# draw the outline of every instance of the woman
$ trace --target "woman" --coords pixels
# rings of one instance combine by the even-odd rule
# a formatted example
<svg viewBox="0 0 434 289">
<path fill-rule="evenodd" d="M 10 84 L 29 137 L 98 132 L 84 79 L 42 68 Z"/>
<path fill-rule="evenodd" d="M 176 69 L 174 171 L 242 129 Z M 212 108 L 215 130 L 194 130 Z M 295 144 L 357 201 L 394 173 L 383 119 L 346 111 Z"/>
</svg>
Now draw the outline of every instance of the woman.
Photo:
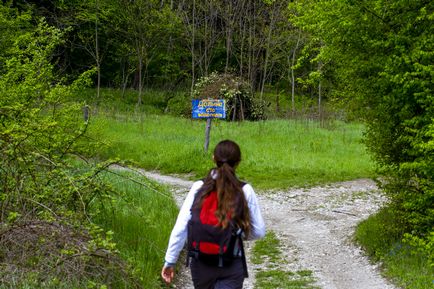
<svg viewBox="0 0 434 289">
<path fill-rule="evenodd" d="M 251 185 L 243 183 L 235 176 L 235 170 L 241 159 L 241 154 L 239 146 L 234 141 L 227 140 L 219 142 L 215 148 L 213 158 L 217 168 L 211 169 L 205 180 L 195 182 L 191 188 L 182 206 L 171 234 L 163 268 L 161 274 L 163 280 L 167 283 L 171 283 L 174 276 L 174 266 L 186 241 L 189 223 L 192 217 L 192 209 L 202 206 L 204 199 L 212 193 L 216 195 L 218 201 L 218 205 L 215 215 L 220 227 L 225 228 L 231 224 L 242 230 L 244 239 L 251 240 L 261 238 L 265 235 L 265 227 L 255 193 Z M 193 283 L 196 289 L 217 289 L 221 288 L 230 289 L 241 289 L 244 279 L 244 274 L 242 258 L 235 259 L 228 266 L 217 267 L 206 264 L 198 258 L 192 258 L 190 266 Z"/>
</svg>

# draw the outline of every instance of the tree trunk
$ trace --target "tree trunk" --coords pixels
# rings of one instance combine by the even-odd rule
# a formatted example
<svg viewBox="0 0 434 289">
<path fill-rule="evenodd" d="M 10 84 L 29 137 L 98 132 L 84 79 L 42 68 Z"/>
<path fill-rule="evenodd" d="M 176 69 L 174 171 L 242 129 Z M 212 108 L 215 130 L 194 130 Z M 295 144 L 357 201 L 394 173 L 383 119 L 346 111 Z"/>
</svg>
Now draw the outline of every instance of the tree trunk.
<svg viewBox="0 0 434 289">
<path fill-rule="evenodd" d="M 96 0 L 96 8 L 95 27 L 95 52 L 97 68 L 97 102 L 99 102 L 100 96 L 101 72 L 100 69 L 99 44 L 98 35 L 98 18 L 99 4 L 98 0 Z"/>
<path fill-rule="evenodd" d="M 322 102 L 322 82 L 321 77 L 322 65 L 322 61 L 319 61 L 318 65 L 318 69 L 320 73 L 320 77 L 318 87 L 318 115 L 319 119 L 321 122 L 322 124 L 322 106 L 321 108 Z"/>
<path fill-rule="evenodd" d="M 241 114 L 240 116 L 242 121 L 246 120 L 245 119 L 244 112 L 244 106 L 241 98 L 239 98 L 240 102 L 240 114 Z"/>
<path fill-rule="evenodd" d="M 139 92 L 138 96 L 137 107 L 139 107 L 142 103 L 142 72 L 143 60 L 142 51 L 139 51 L 143 49 L 142 47 L 138 48 L 138 58 L 139 62 L 138 71 L 139 76 L 138 77 L 138 88 Z"/>
<path fill-rule="evenodd" d="M 321 96 L 322 92 L 322 86 L 321 79 L 319 80 L 318 91 L 318 116 L 320 121 L 322 122 L 322 106 L 321 108 L 322 94 Z"/>
<path fill-rule="evenodd" d="M 127 84 L 128 82 L 128 63 L 123 63 L 123 60 L 121 64 L 122 66 L 122 98 L 124 98 Z"/>
<path fill-rule="evenodd" d="M 233 109 L 232 121 L 235 121 L 237 112 L 237 99 L 235 96 L 234 100 Z"/>
<path fill-rule="evenodd" d="M 299 44 L 301 36 L 301 31 L 299 31 L 299 32 L 295 48 L 294 49 L 292 54 L 291 69 L 291 112 L 293 118 L 295 114 L 295 82 L 294 67 L 296 58 L 296 54 Z"/>
<path fill-rule="evenodd" d="M 279 113 L 280 111 L 280 93 L 278 92 L 276 92 L 276 112 Z"/>
<path fill-rule="evenodd" d="M 243 64 L 244 58 L 244 51 L 245 37 L 245 33 L 246 27 L 244 17 L 240 17 L 240 24 L 241 40 L 240 51 L 240 55 L 239 74 L 242 80 L 243 76 L 243 72 L 244 66 L 243 68 L 244 62 Z"/>
<path fill-rule="evenodd" d="M 194 56 L 195 36 L 195 21 L 196 5 L 195 7 L 196 2 L 197 1 L 193 0 L 192 23 L 192 27 L 191 50 L 191 67 L 192 71 L 191 90 L 190 94 L 193 98 L 195 79 L 195 60 Z"/>
<path fill-rule="evenodd" d="M 253 68 L 252 70 L 253 61 L 252 56 L 253 58 L 253 39 L 254 35 L 255 17 L 255 5 L 253 2 L 253 12 L 251 18 L 252 24 L 249 20 L 249 36 L 248 45 L 249 43 L 248 52 L 248 77 L 250 85 L 252 88 L 253 91 L 254 89 L 253 76 Z"/>
<path fill-rule="evenodd" d="M 203 69 L 202 69 L 205 76 L 209 75 L 208 74 L 208 45 L 209 47 L 208 38 L 208 22 L 205 18 L 204 23 L 205 27 L 204 28 L 204 40 L 203 65 Z"/>
<path fill-rule="evenodd" d="M 272 12 L 267 39 L 266 55 L 265 56 L 264 67 L 263 71 L 261 87 L 260 98 L 262 101 L 264 90 L 264 89 L 267 77 L 267 72 L 269 59 L 271 46 L 271 40 L 272 32 L 274 24 L 275 19 L 274 15 L 275 13 L 275 9 L 273 6 Z"/>
<path fill-rule="evenodd" d="M 232 34 L 231 27 L 228 27 L 226 33 L 226 58 L 225 69 L 225 73 L 227 73 L 229 69 L 229 61 L 231 50 L 231 42 Z"/>
</svg>

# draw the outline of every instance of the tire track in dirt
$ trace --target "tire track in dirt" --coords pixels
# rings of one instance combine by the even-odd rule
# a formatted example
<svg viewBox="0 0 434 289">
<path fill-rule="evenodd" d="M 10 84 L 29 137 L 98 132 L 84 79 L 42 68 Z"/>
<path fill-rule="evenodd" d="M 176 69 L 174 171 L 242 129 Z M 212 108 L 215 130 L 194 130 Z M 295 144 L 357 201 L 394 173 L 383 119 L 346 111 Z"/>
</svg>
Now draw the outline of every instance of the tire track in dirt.
<svg viewBox="0 0 434 289">
<path fill-rule="evenodd" d="M 316 281 L 315 286 L 325 289 L 393 289 L 397 288 L 380 276 L 378 265 L 373 265 L 358 247 L 351 240 L 357 223 L 374 213 L 387 201 L 371 180 L 362 179 L 306 189 L 291 189 L 283 191 L 258 192 L 259 201 L 268 230 L 274 230 L 281 241 L 286 259 L 285 265 L 288 271 L 311 270 Z M 171 186 L 176 203 L 180 206 L 193 182 L 174 176 L 165 176 L 155 172 L 149 172 L 142 170 L 136 170 L 145 176 L 156 181 Z M 193 288 L 190 278 L 189 270 L 184 266 L 182 256 L 177 265 L 179 269 L 177 283 L 173 287 L 185 289 Z M 254 289 L 254 275 L 255 271 L 267 269 L 248 262 L 250 278 L 246 279 L 244 289 Z M 246 247 L 249 252 L 253 246 L 254 242 L 247 242 Z"/>
</svg>

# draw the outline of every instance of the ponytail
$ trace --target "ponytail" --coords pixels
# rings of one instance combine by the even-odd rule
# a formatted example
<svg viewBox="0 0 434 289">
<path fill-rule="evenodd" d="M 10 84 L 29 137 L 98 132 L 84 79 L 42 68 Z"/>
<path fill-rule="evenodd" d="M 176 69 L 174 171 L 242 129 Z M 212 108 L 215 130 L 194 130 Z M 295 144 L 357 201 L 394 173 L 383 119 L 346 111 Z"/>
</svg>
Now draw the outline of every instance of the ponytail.
<svg viewBox="0 0 434 289">
<path fill-rule="evenodd" d="M 214 191 L 217 192 L 218 202 L 218 207 L 216 212 L 216 216 L 219 221 L 219 225 L 225 228 L 232 222 L 242 229 L 246 237 L 249 235 L 251 229 L 250 224 L 250 217 L 248 205 L 242 188 L 244 184 L 236 177 L 235 168 L 240 160 L 233 161 L 229 161 L 217 159 L 215 154 L 215 159 L 217 167 L 209 171 L 199 192 L 201 195 L 198 202 L 195 206 L 201 207 L 204 199 L 209 194 Z"/>
</svg>

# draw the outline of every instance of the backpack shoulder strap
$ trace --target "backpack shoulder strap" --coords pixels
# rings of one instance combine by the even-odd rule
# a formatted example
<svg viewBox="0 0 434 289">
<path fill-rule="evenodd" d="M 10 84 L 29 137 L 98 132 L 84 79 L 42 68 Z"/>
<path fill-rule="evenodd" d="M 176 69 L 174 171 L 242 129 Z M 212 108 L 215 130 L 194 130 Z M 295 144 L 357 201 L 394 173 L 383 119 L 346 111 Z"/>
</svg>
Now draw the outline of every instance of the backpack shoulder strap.
<svg viewBox="0 0 434 289">
<path fill-rule="evenodd" d="M 241 252 L 241 255 L 244 272 L 244 277 L 247 278 L 248 278 L 248 272 L 247 265 L 246 256 L 244 248 L 243 239 L 242 241 L 241 233 L 239 236 L 239 244 Z M 241 181 L 241 187 L 243 188 L 247 183 L 243 181 Z"/>
<path fill-rule="evenodd" d="M 239 235 L 239 243 L 241 254 L 243 269 L 244 273 L 244 277 L 247 278 L 248 278 L 248 271 L 247 266 L 246 255 L 245 253 L 243 241 L 241 235 Z"/>
<path fill-rule="evenodd" d="M 203 185 L 202 183 L 202 185 L 198 190 L 195 195 L 194 198 L 192 205 L 190 209 L 190 212 L 194 207 L 195 205 L 202 195 L 201 189 Z M 205 179 L 204 177 L 203 179 L 200 180 L 204 183 Z"/>
</svg>

